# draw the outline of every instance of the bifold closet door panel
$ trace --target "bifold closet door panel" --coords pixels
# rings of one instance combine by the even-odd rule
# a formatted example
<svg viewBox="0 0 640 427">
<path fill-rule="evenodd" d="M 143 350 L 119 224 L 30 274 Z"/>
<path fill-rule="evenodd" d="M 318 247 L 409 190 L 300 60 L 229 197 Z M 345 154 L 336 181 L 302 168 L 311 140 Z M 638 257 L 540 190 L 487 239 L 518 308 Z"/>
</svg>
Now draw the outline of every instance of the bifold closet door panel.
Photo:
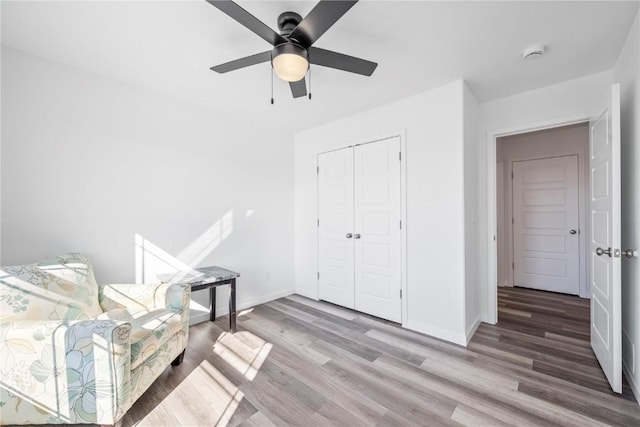
<svg viewBox="0 0 640 427">
<path fill-rule="evenodd" d="M 398 137 L 354 147 L 354 206 L 355 222 L 354 226 L 355 278 L 355 306 L 356 310 L 401 323 L 401 234 L 400 225 L 401 211 L 400 138 Z"/>
<path fill-rule="evenodd" d="M 318 160 L 319 171 L 318 175 L 319 213 L 319 223 L 318 227 L 319 235 L 319 295 L 320 299 L 350 308 L 354 308 L 354 257 L 353 238 L 354 222 L 353 202 L 354 198 L 353 189 L 353 148 L 347 148 L 319 155 Z"/>
</svg>

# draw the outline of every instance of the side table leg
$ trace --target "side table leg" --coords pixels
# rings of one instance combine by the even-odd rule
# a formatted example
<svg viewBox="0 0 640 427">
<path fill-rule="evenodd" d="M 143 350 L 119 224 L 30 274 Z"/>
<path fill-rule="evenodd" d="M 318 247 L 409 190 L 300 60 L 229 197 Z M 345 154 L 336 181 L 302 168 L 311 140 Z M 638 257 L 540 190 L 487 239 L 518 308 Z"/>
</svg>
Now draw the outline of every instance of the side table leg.
<svg viewBox="0 0 640 427">
<path fill-rule="evenodd" d="M 213 287 L 209 288 L 210 293 L 209 296 L 209 305 L 210 321 L 214 321 L 216 317 L 216 287 Z"/>
<path fill-rule="evenodd" d="M 232 334 L 236 332 L 236 315 L 237 317 L 236 308 L 236 280 L 235 278 L 230 281 L 229 298 L 229 323 L 230 331 Z"/>
</svg>

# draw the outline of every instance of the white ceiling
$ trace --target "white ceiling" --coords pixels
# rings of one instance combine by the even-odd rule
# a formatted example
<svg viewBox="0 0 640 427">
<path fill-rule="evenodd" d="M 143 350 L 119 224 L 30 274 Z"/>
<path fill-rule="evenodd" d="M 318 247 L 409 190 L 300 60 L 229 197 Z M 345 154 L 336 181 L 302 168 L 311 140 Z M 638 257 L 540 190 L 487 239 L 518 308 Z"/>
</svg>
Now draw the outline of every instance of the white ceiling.
<svg viewBox="0 0 640 427">
<path fill-rule="evenodd" d="M 270 106 L 270 65 L 266 63 L 223 75 L 209 71 L 210 66 L 270 49 L 266 42 L 202 0 L 125 2 L 121 1 L 1 1 L 1 37 L 4 45 L 209 108 L 222 118 L 227 114 L 264 124 L 280 123 L 291 131 L 302 130 L 463 78 L 481 102 L 591 74 L 612 68 L 638 9 L 638 2 L 589 1 L 583 2 L 504 2 L 360 1 L 317 42 L 316 46 L 376 61 L 380 64 L 371 78 L 320 67 L 312 67 L 312 100 L 292 99 L 287 83 L 275 80 L 276 105 Z M 275 29 L 277 16 L 287 9 L 306 16 L 316 1 L 239 1 L 241 6 Z M 523 48 L 538 42 L 546 44 L 549 50 L 544 57 L 529 61 L 521 60 Z"/>
</svg>

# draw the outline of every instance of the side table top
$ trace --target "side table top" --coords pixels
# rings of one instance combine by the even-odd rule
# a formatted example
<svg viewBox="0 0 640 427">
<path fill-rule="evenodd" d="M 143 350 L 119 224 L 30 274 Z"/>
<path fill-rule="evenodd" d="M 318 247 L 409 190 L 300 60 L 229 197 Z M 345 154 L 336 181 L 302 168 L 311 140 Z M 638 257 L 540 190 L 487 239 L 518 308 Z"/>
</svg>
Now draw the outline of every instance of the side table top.
<svg viewBox="0 0 640 427">
<path fill-rule="evenodd" d="M 196 268 L 189 271 L 181 271 L 170 273 L 161 274 L 157 276 L 160 281 L 168 283 L 187 283 L 192 285 L 202 283 L 210 283 L 234 279 L 235 278 L 240 277 L 240 273 L 236 272 L 217 266 L 212 266 L 208 267 Z"/>
</svg>

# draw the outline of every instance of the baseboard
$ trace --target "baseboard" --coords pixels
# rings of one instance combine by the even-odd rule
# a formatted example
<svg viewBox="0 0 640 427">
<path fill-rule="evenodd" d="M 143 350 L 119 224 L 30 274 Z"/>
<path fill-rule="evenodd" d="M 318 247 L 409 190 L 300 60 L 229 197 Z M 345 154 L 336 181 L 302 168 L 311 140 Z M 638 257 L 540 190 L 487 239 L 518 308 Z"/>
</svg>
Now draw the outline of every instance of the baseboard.
<svg viewBox="0 0 640 427">
<path fill-rule="evenodd" d="M 466 335 L 466 341 L 465 346 L 467 346 L 473 336 L 478 328 L 481 322 L 479 316 L 474 322 L 467 332 Z"/>
<path fill-rule="evenodd" d="M 626 378 L 635 397 L 638 404 L 640 405 L 640 388 L 634 377 L 631 373 L 627 365 L 623 359 L 623 373 Z"/>
<path fill-rule="evenodd" d="M 430 336 L 460 345 L 465 347 L 480 323 L 480 319 L 477 319 L 471 329 L 465 334 L 439 328 L 419 322 L 409 320 L 404 327 Z M 251 300 L 242 302 L 237 304 L 237 310 L 239 311 L 280 298 L 288 296 L 294 293 L 312 299 L 317 300 L 317 296 L 311 294 L 301 290 L 288 289 L 286 290 L 270 294 Z M 203 322 L 209 319 L 209 313 L 202 313 L 190 319 L 190 325 Z M 228 315 L 228 308 L 216 311 L 217 316 Z"/>
<path fill-rule="evenodd" d="M 281 291 L 266 295 L 247 301 L 237 302 L 236 310 L 239 311 L 244 310 L 271 301 L 294 294 L 294 289 L 286 289 L 288 290 Z M 195 324 L 204 322 L 209 320 L 209 313 L 202 313 L 190 318 L 190 326 Z M 226 307 L 216 309 L 216 315 L 217 317 L 229 314 L 228 306 Z"/>
<path fill-rule="evenodd" d="M 190 316 L 189 320 L 189 324 L 190 326 L 210 320 L 209 319 L 209 313 L 204 312 L 206 313 L 200 313 L 194 316 Z"/>
<path fill-rule="evenodd" d="M 447 330 L 424 324 L 420 322 L 409 320 L 404 327 L 415 331 L 462 346 L 466 347 L 467 342 L 466 337 L 464 333 L 457 333 L 453 331 Z"/>
<path fill-rule="evenodd" d="M 316 300 L 317 302 L 318 298 L 317 292 L 313 292 L 299 289 L 296 289 L 294 293 L 301 296 L 311 299 Z"/>
</svg>

